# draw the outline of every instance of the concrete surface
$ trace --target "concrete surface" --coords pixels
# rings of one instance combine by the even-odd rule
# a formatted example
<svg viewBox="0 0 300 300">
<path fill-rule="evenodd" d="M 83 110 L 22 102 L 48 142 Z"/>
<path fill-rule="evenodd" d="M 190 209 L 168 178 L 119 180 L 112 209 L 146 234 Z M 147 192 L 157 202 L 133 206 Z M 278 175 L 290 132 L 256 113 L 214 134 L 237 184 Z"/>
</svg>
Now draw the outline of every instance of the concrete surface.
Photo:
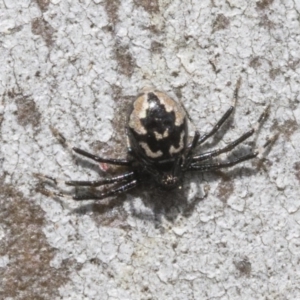
<svg viewBox="0 0 300 300">
<path fill-rule="evenodd" d="M 262 0 L 258 1 L 236 0 L 221 1 L 172 0 L 106 0 L 82 1 L 52 0 L 18 1 L 2 0 L 0 4 L 0 140 L 0 189 L 0 293 L 1 299 L 204 299 L 300 299 L 300 191 L 299 125 L 300 115 L 300 6 L 299 1 Z M 236 151 L 228 159 L 249 151 L 251 147 L 262 146 L 268 136 L 279 132 L 279 137 L 264 159 L 246 162 L 222 172 L 187 175 L 183 191 L 168 194 L 145 187 L 98 203 L 91 201 L 80 203 L 66 199 L 53 199 L 35 191 L 40 183 L 32 174 L 38 172 L 63 179 L 94 179 L 107 175 L 96 165 L 73 156 L 53 137 L 50 127 L 56 128 L 74 145 L 106 157 L 126 157 L 126 144 L 124 128 L 129 104 L 144 86 L 153 86 L 182 101 L 201 133 L 207 132 L 231 104 L 235 85 L 240 75 L 242 80 L 236 112 L 226 127 L 199 152 L 226 144 L 240 135 L 254 124 L 265 107 L 270 103 L 270 113 L 257 138 L 253 137 Z M 203 199 L 204 190 L 209 194 Z M 111 168 L 106 173 L 117 171 Z"/>
</svg>

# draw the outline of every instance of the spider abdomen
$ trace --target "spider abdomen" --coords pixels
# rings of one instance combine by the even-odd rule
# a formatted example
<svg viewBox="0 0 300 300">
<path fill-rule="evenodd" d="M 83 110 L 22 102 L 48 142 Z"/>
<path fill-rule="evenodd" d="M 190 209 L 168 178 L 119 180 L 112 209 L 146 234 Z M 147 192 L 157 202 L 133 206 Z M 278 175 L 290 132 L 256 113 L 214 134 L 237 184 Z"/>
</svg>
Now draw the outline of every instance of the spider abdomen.
<svg viewBox="0 0 300 300">
<path fill-rule="evenodd" d="M 182 155 L 187 145 L 187 121 L 185 112 L 180 105 L 164 93 L 156 91 L 148 91 L 139 96 L 133 103 L 133 108 L 130 114 L 128 124 L 130 141 L 133 152 L 138 156 L 151 161 L 160 161 L 175 158 Z"/>
</svg>

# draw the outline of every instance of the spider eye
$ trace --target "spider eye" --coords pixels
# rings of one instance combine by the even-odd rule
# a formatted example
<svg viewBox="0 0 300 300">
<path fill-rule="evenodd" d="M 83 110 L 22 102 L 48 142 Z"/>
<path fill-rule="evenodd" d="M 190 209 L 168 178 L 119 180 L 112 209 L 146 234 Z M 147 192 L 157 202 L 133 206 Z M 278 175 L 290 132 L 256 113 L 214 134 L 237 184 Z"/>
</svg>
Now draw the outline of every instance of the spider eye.
<svg viewBox="0 0 300 300">
<path fill-rule="evenodd" d="M 172 189 L 177 186 L 178 186 L 180 181 L 179 178 L 179 177 L 168 174 L 162 176 L 161 181 L 162 186 L 166 189 Z"/>
</svg>

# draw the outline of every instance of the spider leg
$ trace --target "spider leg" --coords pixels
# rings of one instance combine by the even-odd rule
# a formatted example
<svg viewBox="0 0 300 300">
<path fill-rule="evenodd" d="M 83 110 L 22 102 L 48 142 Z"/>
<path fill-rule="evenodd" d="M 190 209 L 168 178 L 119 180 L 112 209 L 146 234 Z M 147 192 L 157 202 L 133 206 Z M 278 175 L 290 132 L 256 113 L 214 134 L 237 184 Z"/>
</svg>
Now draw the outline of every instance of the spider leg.
<svg viewBox="0 0 300 300">
<path fill-rule="evenodd" d="M 97 162 L 112 164 L 117 165 L 129 166 L 131 165 L 133 161 L 132 160 L 122 159 L 109 159 L 100 157 L 85 151 L 76 147 L 73 147 L 72 150 L 76 153 L 91 159 Z"/>
<path fill-rule="evenodd" d="M 264 111 L 260 116 L 257 122 L 252 128 L 237 139 L 226 146 L 222 148 L 210 151 L 196 156 L 192 157 L 192 163 L 203 161 L 208 159 L 219 155 L 219 154 L 228 152 L 235 148 L 238 145 L 250 137 L 256 132 L 258 131 L 261 125 L 267 114 L 269 107 L 268 105 L 267 107 Z"/>
<path fill-rule="evenodd" d="M 252 159 L 258 156 L 259 152 L 258 151 L 254 151 L 254 152 L 244 156 L 238 158 L 232 161 L 225 162 L 221 163 L 211 164 L 191 164 L 189 168 L 190 171 L 197 170 L 203 172 L 209 171 L 213 171 L 218 169 L 230 167 L 247 160 Z"/>
<path fill-rule="evenodd" d="M 36 188 L 36 191 L 48 197 L 53 198 L 57 197 L 60 198 L 64 198 L 69 200 L 73 200 L 73 197 L 69 195 L 62 192 L 56 192 L 46 189 L 43 187 L 40 187 Z"/>
<path fill-rule="evenodd" d="M 192 153 L 195 148 L 200 144 L 204 143 L 208 138 L 215 134 L 222 125 L 229 117 L 233 111 L 234 110 L 238 95 L 238 91 L 241 83 L 241 78 L 239 78 L 236 87 L 234 94 L 234 100 L 233 105 L 229 108 L 218 122 L 212 129 L 210 132 L 200 137 L 200 134 L 198 130 L 195 130 L 195 132 L 193 140 L 191 144 L 189 145 L 185 163 L 183 169 L 187 169 L 191 162 L 197 161 L 199 161 L 194 159 L 199 157 L 192 157 Z M 193 122 L 192 121 L 188 114 L 187 115 L 191 122 Z M 205 155 L 207 154 L 209 153 L 205 153 Z"/>
<path fill-rule="evenodd" d="M 238 97 L 238 93 L 241 83 L 241 78 L 239 78 L 235 89 L 234 96 L 234 101 L 233 103 L 230 107 L 225 113 L 222 117 L 217 123 L 211 130 L 211 131 L 205 134 L 199 138 L 198 143 L 198 144 L 202 144 L 203 143 L 209 138 L 215 134 L 223 124 L 229 117 L 232 113 L 235 107 L 236 102 Z"/>
<path fill-rule="evenodd" d="M 193 150 L 193 149 L 197 147 L 200 136 L 200 132 L 197 129 L 194 122 L 191 117 L 184 105 L 180 98 L 179 101 L 179 102 L 187 117 L 190 122 L 195 129 L 193 140 L 188 146 L 188 154 L 187 152 L 186 157 L 189 157 L 191 154 Z"/>
<path fill-rule="evenodd" d="M 248 160 L 252 159 L 258 156 L 261 158 L 266 149 L 272 144 L 274 143 L 278 136 L 278 134 L 275 134 L 267 140 L 265 144 L 260 148 L 257 149 L 251 153 L 243 156 L 231 161 L 221 163 L 211 164 L 200 164 L 196 162 L 191 164 L 188 169 L 189 170 L 194 171 L 192 170 L 197 171 L 196 170 L 204 172 L 209 171 L 213 171 L 218 169 L 230 167 L 242 162 Z"/>
<path fill-rule="evenodd" d="M 97 162 L 118 165 L 129 166 L 132 164 L 132 160 L 120 159 L 109 159 L 100 157 L 92 154 L 84 150 L 72 146 L 60 132 L 56 129 L 52 127 L 50 127 L 52 133 L 63 146 L 67 148 L 71 151 L 73 150 L 76 153 L 91 159 Z"/>
<path fill-rule="evenodd" d="M 57 192 L 46 189 L 42 187 L 37 188 L 37 191 L 47 196 L 52 198 L 56 197 L 63 198 L 70 200 L 75 200 L 79 201 L 86 200 L 100 200 L 114 195 L 123 193 L 137 186 L 138 182 L 135 178 L 134 180 L 127 182 L 122 185 L 118 187 L 105 192 L 103 192 L 97 195 L 95 194 L 82 195 L 78 196 L 74 195 L 70 195 L 63 192 Z"/>
<path fill-rule="evenodd" d="M 192 143 L 189 145 L 187 154 L 186 155 L 186 161 L 184 163 L 183 169 L 186 169 L 187 166 L 189 166 L 193 158 L 192 154 L 194 149 L 197 147 L 200 134 L 198 130 L 196 130 L 194 136 Z"/>
<path fill-rule="evenodd" d="M 38 173 L 34 173 L 33 175 L 37 178 L 43 181 L 50 181 L 56 186 L 63 186 L 63 185 L 79 187 L 81 186 L 84 187 L 96 187 L 104 185 L 110 184 L 127 181 L 134 178 L 135 174 L 135 172 L 128 172 L 118 176 L 106 178 L 102 178 L 101 180 L 93 181 L 67 181 L 59 179 L 49 176 Z"/>
<path fill-rule="evenodd" d="M 245 140 L 252 136 L 255 131 L 253 130 L 255 129 L 252 129 L 250 130 L 244 134 L 239 138 L 232 142 L 228 145 L 225 147 L 210 151 L 196 156 L 192 157 L 192 164 L 194 163 L 203 161 L 213 157 L 217 156 L 222 153 L 228 152 L 234 148 Z"/>
<path fill-rule="evenodd" d="M 77 196 L 73 196 L 72 199 L 77 201 L 92 200 L 100 200 L 108 197 L 126 192 L 136 187 L 138 183 L 136 179 L 129 182 L 127 182 L 119 187 L 106 192 L 103 192 L 97 195 L 96 194 L 92 195 L 85 195 Z"/>
<path fill-rule="evenodd" d="M 94 181 L 65 181 L 65 185 L 72 186 L 85 186 L 96 187 L 108 184 L 112 184 L 114 183 L 126 181 L 133 178 L 135 174 L 134 172 L 129 172 L 121 175 L 109 178 L 104 178 L 100 180 Z"/>
</svg>

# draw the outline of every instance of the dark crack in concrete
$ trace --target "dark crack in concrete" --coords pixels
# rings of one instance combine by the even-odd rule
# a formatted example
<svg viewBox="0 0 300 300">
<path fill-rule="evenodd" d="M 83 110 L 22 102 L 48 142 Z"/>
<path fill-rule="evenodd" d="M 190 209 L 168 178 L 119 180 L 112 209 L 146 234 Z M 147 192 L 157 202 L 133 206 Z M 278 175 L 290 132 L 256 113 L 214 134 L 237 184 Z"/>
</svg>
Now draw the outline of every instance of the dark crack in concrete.
<svg viewBox="0 0 300 300">
<path fill-rule="evenodd" d="M 50 2 L 50 0 L 35 0 L 38 6 L 41 10 L 42 12 L 46 12 L 48 9 Z"/>
<path fill-rule="evenodd" d="M 114 28 L 119 21 L 118 12 L 120 4 L 120 0 L 108 0 L 106 1 L 104 6 L 108 17 L 110 22 Z"/>
<path fill-rule="evenodd" d="M 144 8 L 144 10 L 151 14 L 154 13 L 158 13 L 159 11 L 159 1 L 157 0 L 141 0 L 137 1 L 134 1 L 137 6 L 140 6 Z"/>
<path fill-rule="evenodd" d="M 17 191 L 13 186 L 1 183 L 0 186 L 1 190 L 0 197 L 0 223 L 5 233 L 5 237 L 0 242 L 0 256 L 7 256 L 9 260 L 8 264 L 4 267 L 0 268 L 0 299 L 11 297 L 14 299 L 54 299 L 58 294 L 58 288 L 68 281 L 69 269 L 72 264 L 68 263 L 59 270 L 49 266 L 57 251 L 49 245 L 43 232 L 44 220 L 44 213 L 39 206 L 35 205 L 32 200 L 24 197 L 21 192 Z"/>
<path fill-rule="evenodd" d="M 33 34 L 41 36 L 44 40 L 47 46 L 50 47 L 53 45 L 54 41 L 53 35 L 55 31 L 53 27 L 46 21 L 42 18 L 35 18 L 34 20 L 33 18 L 31 25 L 31 29 Z"/>
<path fill-rule="evenodd" d="M 228 18 L 222 14 L 218 14 L 214 22 L 213 23 L 213 32 L 215 32 L 217 31 L 226 29 L 230 24 L 230 22 Z"/>
<path fill-rule="evenodd" d="M 268 8 L 274 1 L 275 0 L 260 0 L 262 1 L 258 1 L 256 4 L 256 8 L 259 10 L 264 10 Z"/>
<path fill-rule="evenodd" d="M 128 76 L 126 77 L 131 77 L 134 71 L 134 65 L 135 67 L 134 59 L 129 50 L 128 47 L 117 45 L 116 46 L 114 49 L 115 50 L 115 54 L 118 64 L 119 71 L 124 75 Z"/>
<path fill-rule="evenodd" d="M 224 203 L 227 203 L 228 198 L 233 194 L 234 190 L 234 185 L 232 180 L 227 176 L 223 174 L 222 179 L 222 180 L 218 185 L 217 193 L 216 194 L 219 199 Z"/>
<path fill-rule="evenodd" d="M 15 99 L 18 108 L 17 113 L 17 120 L 20 125 L 26 127 L 24 126 L 31 125 L 35 128 L 39 127 L 41 118 L 41 114 L 38 109 L 34 100 L 28 97 L 23 96 L 19 96 Z"/>
</svg>

